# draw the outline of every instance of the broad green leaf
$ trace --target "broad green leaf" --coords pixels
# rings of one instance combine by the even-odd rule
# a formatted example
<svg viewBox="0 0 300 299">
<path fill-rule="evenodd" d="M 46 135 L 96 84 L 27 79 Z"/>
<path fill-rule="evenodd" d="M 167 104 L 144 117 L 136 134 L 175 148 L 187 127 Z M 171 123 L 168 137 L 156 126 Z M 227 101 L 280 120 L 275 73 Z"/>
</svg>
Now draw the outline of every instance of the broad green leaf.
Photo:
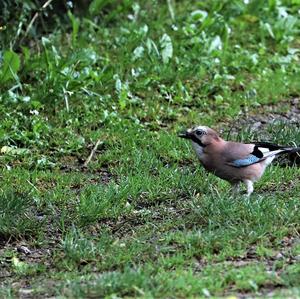
<svg viewBox="0 0 300 299">
<path fill-rule="evenodd" d="M 20 68 L 20 59 L 18 55 L 14 52 L 10 50 L 9 51 L 5 51 L 3 57 L 3 64 L 1 68 L 1 82 L 4 82 L 15 77 L 17 73 Z"/>
<path fill-rule="evenodd" d="M 280 6 L 277 8 L 278 12 L 278 16 L 281 18 L 287 18 L 289 15 L 287 11 L 287 8 L 282 6 Z"/>
<path fill-rule="evenodd" d="M 242 19 L 246 21 L 246 22 L 253 23 L 257 22 L 259 19 L 257 16 L 249 14 L 246 14 L 242 16 Z"/>
<path fill-rule="evenodd" d="M 120 93 L 122 89 L 122 83 L 119 77 L 117 76 L 119 75 L 115 75 L 114 78 L 116 80 L 115 83 L 115 87 L 117 92 Z"/>
<path fill-rule="evenodd" d="M 122 110 L 126 108 L 127 102 L 127 97 L 128 99 L 127 92 L 127 91 L 125 87 L 123 87 L 119 95 L 119 103 L 120 107 Z"/>
<path fill-rule="evenodd" d="M 24 60 L 24 65 L 26 66 L 30 58 L 30 52 L 29 48 L 28 48 L 24 46 L 21 47 L 22 49 Z"/>
<path fill-rule="evenodd" d="M 17 155 L 21 155 L 29 153 L 29 150 L 25 148 L 19 148 L 8 146 L 3 146 L 0 151 L 3 154 Z"/>
<path fill-rule="evenodd" d="M 275 38 L 275 36 L 272 29 L 271 25 L 269 23 L 265 23 L 264 26 L 267 31 L 268 31 L 269 35 L 273 38 Z"/>
<path fill-rule="evenodd" d="M 158 49 L 155 43 L 152 39 L 148 38 L 146 42 L 147 50 L 148 50 L 148 54 L 152 54 L 150 53 L 155 52 L 155 53 L 158 57 L 159 55 L 160 57 Z"/>
<path fill-rule="evenodd" d="M 75 46 L 76 42 L 79 29 L 80 23 L 80 22 L 79 18 L 77 18 L 70 12 L 72 11 L 68 11 L 68 16 L 71 21 L 72 25 L 72 45 Z"/>
<path fill-rule="evenodd" d="M 26 269 L 28 265 L 24 262 L 20 261 L 17 257 L 13 257 L 12 259 L 12 263 L 13 267 L 17 270 L 21 270 L 22 271 Z"/>
<path fill-rule="evenodd" d="M 163 62 L 164 64 L 168 63 L 171 58 L 172 58 L 173 54 L 173 48 L 172 41 L 170 37 L 170 36 L 165 33 L 160 40 L 160 44 L 162 49 L 161 53 Z"/>
<path fill-rule="evenodd" d="M 191 13 L 191 17 L 194 19 L 192 20 L 199 21 L 203 22 L 206 18 L 208 15 L 208 13 L 206 11 L 202 10 L 196 10 Z"/>
<path fill-rule="evenodd" d="M 94 0 L 90 3 L 89 8 L 89 12 L 93 15 L 99 13 L 103 7 L 104 7 L 111 1 L 107 0 Z"/>
<path fill-rule="evenodd" d="M 133 52 L 133 58 L 131 59 L 136 60 L 142 57 L 144 52 L 144 47 L 140 46 L 136 48 L 135 49 Z"/>
<path fill-rule="evenodd" d="M 47 46 L 47 44 L 51 44 L 51 43 L 50 39 L 47 38 L 43 36 L 42 38 L 42 42 L 43 46 Z"/>
<path fill-rule="evenodd" d="M 98 59 L 98 56 L 96 52 L 91 48 L 82 48 L 84 49 L 79 49 L 70 56 L 70 60 L 74 62 L 72 63 L 76 63 L 79 61 L 80 61 L 82 65 L 90 66 L 96 63 Z"/>
<path fill-rule="evenodd" d="M 222 42 L 220 36 L 216 36 L 212 41 L 208 50 L 208 52 L 211 52 L 215 50 L 221 50 L 222 48 Z"/>
</svg>

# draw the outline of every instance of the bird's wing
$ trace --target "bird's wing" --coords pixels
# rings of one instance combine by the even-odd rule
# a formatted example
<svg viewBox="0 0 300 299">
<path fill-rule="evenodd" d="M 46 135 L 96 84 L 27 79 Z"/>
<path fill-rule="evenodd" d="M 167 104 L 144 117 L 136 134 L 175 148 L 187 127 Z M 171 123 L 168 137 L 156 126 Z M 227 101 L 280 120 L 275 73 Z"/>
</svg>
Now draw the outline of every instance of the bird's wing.
<svg viewBox="0 0 300 299">
<path fill-rule="evenodd" d="M 232 159 L 226 162 L 226 164 L 237 168 L 240 168 L 252 165 L 260 162 L 272 157 L 273 158 L 268 160 L 272 161 L 273 160 L 275 156 L 284 153 L 295 151 L 295 148 L 281 146 L 269 143 L 263 142 L 253 143 L 252 151 L 242 157 L 240 157 L 236 159 Z"/>
<path fill-rule="evenodd" d="M 252 143 L 258 147 L 262 148 L 267 149 L 270 151 L 286 148 L 288 148 L 288 146 L 281 146 L 276 144 L 265 142 L 254 142 Z"/>
<path fill-rule="evenodd" d="M 264 159 L 259 158 L 252 154 L 249 155 L 241 159 L 234 160 L 230 162 L 228 162 L 225 164 L 238 168 L 240 168 L 252 165 L 257 163 L 263 160 Z"/>
</svg>

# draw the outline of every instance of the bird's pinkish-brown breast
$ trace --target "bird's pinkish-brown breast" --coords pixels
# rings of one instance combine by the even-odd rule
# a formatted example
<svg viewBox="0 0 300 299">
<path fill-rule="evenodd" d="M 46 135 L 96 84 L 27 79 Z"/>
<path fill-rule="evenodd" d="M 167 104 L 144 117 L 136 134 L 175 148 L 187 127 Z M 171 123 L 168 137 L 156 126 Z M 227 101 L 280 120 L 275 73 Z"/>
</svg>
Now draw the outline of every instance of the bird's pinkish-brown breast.
<svg viewBox="0 0 300 299">
<path fill-rule="evenodd" d="M 245 167 L 241 168 L 237 168 L 227 163 L 238 158 L 243 158 L 250 154 L 253 150 L 253 145 L 249 144 L 240 144 L 232 142 L 227 142 L 220 138 L 220 140 L 213 142 L 205 147 L 203 151 L 203 156 L 201 161 L 205 169 L 213 173 L 219 177 L 233 183 L 247 179 L 256 180 L 263 174 L 264 168 L 260 163 L 255 164 Z"/>
</svg>

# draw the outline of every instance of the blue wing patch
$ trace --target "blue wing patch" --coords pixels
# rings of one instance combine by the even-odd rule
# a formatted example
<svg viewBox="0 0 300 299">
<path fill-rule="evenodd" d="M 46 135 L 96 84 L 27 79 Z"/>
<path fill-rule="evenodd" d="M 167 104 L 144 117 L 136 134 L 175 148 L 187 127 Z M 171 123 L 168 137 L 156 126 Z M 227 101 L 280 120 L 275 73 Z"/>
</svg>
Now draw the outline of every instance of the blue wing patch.
<svg viewBox="0 0 300 299">
<path fill-rule="evenodd" d="M 235 167 L 243 167 L 251 165 L 256 163 L 261 159 L 256 156 L 252 154 L 250 154 L 250 155 L 242 159 L 238 159 L 231 162 L 230 164 Z"/>
</svg>

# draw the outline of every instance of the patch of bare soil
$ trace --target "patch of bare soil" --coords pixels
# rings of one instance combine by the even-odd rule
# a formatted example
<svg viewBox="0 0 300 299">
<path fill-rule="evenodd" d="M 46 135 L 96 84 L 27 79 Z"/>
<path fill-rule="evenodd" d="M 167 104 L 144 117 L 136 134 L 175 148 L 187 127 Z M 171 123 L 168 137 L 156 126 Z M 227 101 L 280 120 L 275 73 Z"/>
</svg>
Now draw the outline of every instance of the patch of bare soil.
<svg viewBox="0 0 300 299">
<path fill-rule="evenodd" d="M 44 244 L 41 248 L 37 248 L 30 243 L 30 241 L 23 240 L 21 241 L 17 241 L 10 243 L 4 244 L 0 244 L 0 288 L 6 286 L 10 286 L 14 289 L 19 290 L 19 298 L 39 298 L 32 294 L 33 291 L 31 287 L 32 276 L 29 270 L 27 277 L 23 277 L 21 278 L 15 273 L 14 268 L 13 257 L 17 258 L 18 263 L 26 262 L 26 266 L 33 268 L 31 269 L 36 269 L 42 265 L 46 269 L 51 269 L 51 262 L 53 259 L 53 252 L 58 243 L 56 240 L 49 240 L 47 245 Z M 38 270 L 34 270 L 34 276 L 40 271 Z M 44 271 L 41 267 L 41 271 L 44 272 Z"/>
<path fill-rule="evenodd" d="M 61 171 L 65 173 L 78 172 L 83 173 L 89 175 L 89 174 L 94 176 L 97 175 L 97 180 L 93 180 L 97 183 L 108 184 L 113 177 L 108 168 L 108 166 L 96 167 L 85 166 L 82 160 L 75 156 L 64 156 L 60 161 L 60 171 Z"/>
<path fill-rule="evenodd" d="M 296 123 L 299 127 L 300 121 L 300 98 L 296 98 L 289 101 L 284 101 L 274 104 L 268 105 L 264 105 L 258 108 L 254 113 L 242 115 L 238 120 L 234 121 L 234 127 L 237 126 L 241 127 L 250 126 L 253 130 L 262 129 L 269 125 L 280 122 L 292 125 Z"/>
</svg>

